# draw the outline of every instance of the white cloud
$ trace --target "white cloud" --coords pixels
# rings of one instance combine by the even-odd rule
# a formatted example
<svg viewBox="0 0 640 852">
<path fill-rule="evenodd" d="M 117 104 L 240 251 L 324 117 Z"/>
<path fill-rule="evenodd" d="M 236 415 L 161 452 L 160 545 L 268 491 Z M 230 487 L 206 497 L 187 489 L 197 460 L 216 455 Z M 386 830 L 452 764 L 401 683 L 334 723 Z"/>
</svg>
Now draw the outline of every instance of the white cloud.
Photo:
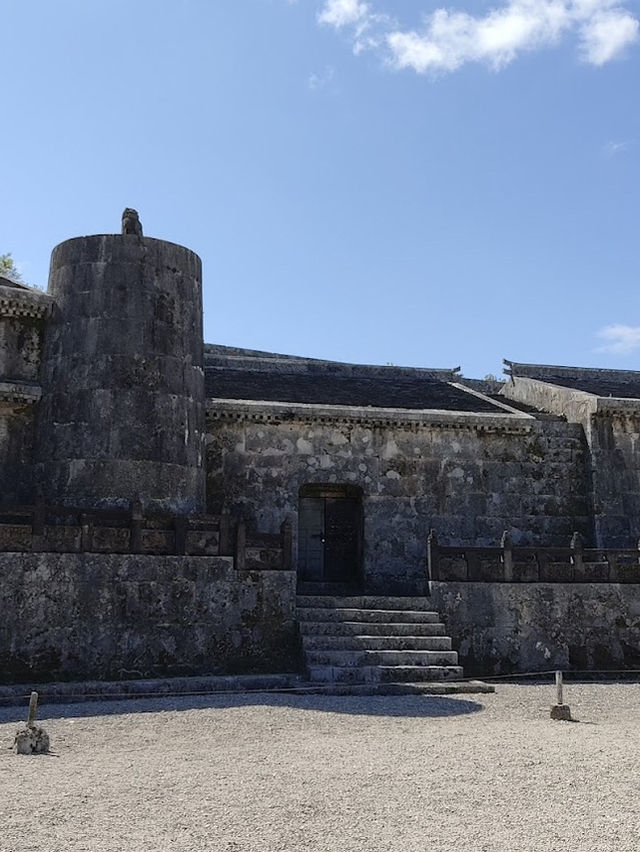
<svg viewBox="0 0 640 852">
<path fill-rule="evenodd" d="M 586 61 L 597 66 L 602 65 L 614 58 L 629 45 L 638 39 L 639 22 L 630 14 L 620 9 L 614 9 L 596 13 L 582 26 L 582 50 Z"/>
<path fill-rule="evenodd" d="M 571 32 L 577 37 L 581 57 L 590 64 L 600 66 L 620 55 L 629 46 L 638 40 L 640 23 L 624 6 L 622 0 L 510 0 L 483 16 L 475 16 L 466 12 L 439 8 L 424 17 L 422 26 L 415 30 L 403 30 L 390 16 L 374 11 L 370 3 L 359 0 L 325 0 L 318 16 L 319 22 L 340 29 L 351 27 L 355 51 L 383 47 L 388 62 L 397 69 L 410 68 L 419 73 L 438 73 L 452 71 L 470 62 L 482 62 L 497 70 L 513 61 L 520 52 L 553 46 Z"/>
<path fill-rule="evenodd" d="M 614 324 L 601 329 L 596 335 L 607 342 L 601 346 L 595 351 L 604 352 L 609 352 L 619 354 L 628 354 L 640 348 L 640 326 L 630 326 L 619 324 Z"/>
<path fill-rule="evenodd" d="M 369 4 L 360 0 L 325 0 L 323 7 L 318 14 L 318 22 L 340 28 L 350 25 L 356 24 L 364 19 L 371 14 Z"/>
</svg>

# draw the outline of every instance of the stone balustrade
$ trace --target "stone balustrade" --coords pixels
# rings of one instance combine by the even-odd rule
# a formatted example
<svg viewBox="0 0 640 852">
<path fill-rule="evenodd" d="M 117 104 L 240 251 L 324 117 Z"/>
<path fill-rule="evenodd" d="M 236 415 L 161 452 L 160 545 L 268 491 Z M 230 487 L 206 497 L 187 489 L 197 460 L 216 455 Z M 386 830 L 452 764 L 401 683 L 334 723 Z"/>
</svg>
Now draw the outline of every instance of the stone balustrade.
<svg viewBox="0 0 640 852">
<path fill-rule="evenodd" d="M 431 530 L 427 543 L 427 569 L 429 582 L 543 583 L 640 583 L 640 543 L 635 549 L 599 549 L 585 548 L 581 536 L 575 533 L 567 547 L 524 547 L 514 546 L 507 531 L 503 536 L 500 545 L 495 547 L 466 547 L 444 546 L 438 543 L 436 532 Z"/>
<path fill-rule="evenodd" d="M 174 516 L 169 514 L 145 514 L 137 500 L 124 509 L 90 509 L 54 506 L 39 501 L 33 506 L 19 506 L 0 510 L 0 552 L 86 553 L 207 556 L 233 556 L 237 570 L 292 570 L 292 545 L 291 522 L 285 520 L 279 534 L 264 534 L 248 529 L 244 519 L 233 519 L 225 510 L 219 515 Z"/>
</svg>

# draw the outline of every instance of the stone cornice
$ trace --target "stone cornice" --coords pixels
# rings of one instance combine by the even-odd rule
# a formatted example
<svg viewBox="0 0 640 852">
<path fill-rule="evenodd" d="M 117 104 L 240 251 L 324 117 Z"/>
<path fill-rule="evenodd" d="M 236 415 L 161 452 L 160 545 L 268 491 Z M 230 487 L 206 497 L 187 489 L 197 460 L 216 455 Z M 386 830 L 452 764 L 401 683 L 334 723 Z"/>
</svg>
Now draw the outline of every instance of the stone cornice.
<svg viewBox="0 0 640 852">
<path fill-rule="evenodd" d="M 298 421 L 325 424 L 337 424 L 352 423 L 370 426 L 377 425 L 407 428 L 429 427 L 452 430 L 467 430 L 521 434 L 526 434 L 532 430 L 535 419 L 526 414 L 516 413 L 492 414 L 454 411 L 393 409 L 341 406 L 324 406 L 301 403 L 277 403 L 262 401 L 243 401 L 223 399 L 208 399 L 206 409 L 209 421 L 247 421 L 279 424 Z"/>
<path fill-rule="evenodd" d="M 0 317 L 25 317 L 37 319 L 44 319 L 51 313 L 52 299 L 46 294 L 39 291 L 22 289 L 0 286 Z"/>
<path fill-rule="evenodd" d="M 21 406 L 33 404 L 40 400 L 42 393 L 40 386 L 8 381 L 0 381 L 0 404 L 22 405 Z"/>
<path fill-rule="evenodd" d="M 595 397 L 596 401 L 596 405 L 594 414 L 597 416 L 606 416 L 610 415 L 621 416 L 640 416 L 640 399 L 630 398 L 608 397 Z"/>
</svg>

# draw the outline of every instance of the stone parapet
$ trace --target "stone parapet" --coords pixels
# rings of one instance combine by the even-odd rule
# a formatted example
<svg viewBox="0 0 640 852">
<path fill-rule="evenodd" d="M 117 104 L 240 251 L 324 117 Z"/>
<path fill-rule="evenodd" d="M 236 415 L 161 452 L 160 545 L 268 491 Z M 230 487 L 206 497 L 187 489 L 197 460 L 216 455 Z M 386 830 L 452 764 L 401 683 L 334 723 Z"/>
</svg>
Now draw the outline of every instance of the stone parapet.
<svg viewBox="0 0 640 852">
<path fill-rule="evenodd" d="M 238 571 L 231 557 L 206 557 L 102 554 L 0 553 L 0 683 L 16 683 L 92 679 L 108 680 L 189 675 L 295 671 L 299 665 L 295 615 L 295 574 L 291 571 Z"/>
<path fill-rule="evenodd" d="M 575 535 L 571 547 L 513 547 L 506 533 L 500 547 L 460 547 L 440 546 L 433 531 L 427 541 L 427 570 L 430 584 L 441 582 L 468 583 L 486 582 L 493 583 L 640 583 L 640 549 L 603 549 L 583 548 L 580 537 Z"/>
<path fill-rule="evenodd" d="M 440 614 L 467 676 L 486 677 L 509 674 L 558 670 L 588 672 L 616 671 L 640 668 L 640 583 L 526 583 L 436 582 L 431 585 L 431 604 Z"/>
</svg>

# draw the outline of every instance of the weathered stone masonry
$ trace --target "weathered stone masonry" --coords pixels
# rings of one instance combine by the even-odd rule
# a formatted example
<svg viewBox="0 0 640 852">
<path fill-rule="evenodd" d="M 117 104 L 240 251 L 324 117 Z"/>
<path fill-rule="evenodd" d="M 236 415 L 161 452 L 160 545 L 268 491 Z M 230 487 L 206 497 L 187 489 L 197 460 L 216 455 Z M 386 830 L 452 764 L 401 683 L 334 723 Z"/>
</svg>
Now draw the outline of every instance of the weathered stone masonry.
<svg viewBox="0 0 640 852">
<path fill-rule="evenodd" d="M 638 666 L 640 634 L 640 562 L 635 551 L 640 535 L 640 373 L 509 364 L 508 383 L 466 381 L 458 371 L 353 365 L 203 344 L 200 259 L 187 248 L 144 237 L 135 211 L 126 210 L 122 234 L 79 237 L 54 249 L 48 294 L 3 278 L 0 285 L 0 681 L 124 677 L 286 670 L 300 666 L 295 591 L 310 585 L 321 595 L 344 586 L 351 595 L 432 595 L 470 674 L 547 667 Z M 433 529 L 441 549 L 440 576 L 428 578 L 427 541 Z M 512 564 L 511 548 L 521 548 L 518 564 Z M 552 548 L 565 548 L 557 565 Z M 533 558 L 525 548 L 547 548 Z"/>
<path fill-rule="evenodd" d="M 299 490 L 308 483 L 350 483 L 363 488 L 364 534 L 364 590 L 368 593 L 422 594 L 426 587 L 426 539 L 429 528 L 436 528 L 442 540 L 463 545 L 494 545 L 507 529 L 517 543 L 565 545 L 576 529 L 589 539 L 592 535 L 584 444 L 579 427 L 560 422 L 546 423 L 526 419 L 473 416 L 465 423 L 461 416 L 422 417 L 401 412 L 356 410 L 320 414 L 317 410 L 304 412 L 294 406 L 229 406 L 223 402 L 209 404 L 207 427 L 207 465 L 210 506 L 217 510 L 223 502 L 241 512 L 261 531 L 276 529 L 285 517 L 296 515 Z"/>
<path fill-rule="evenodd" d="M 295 576 L 289 571 L 238 571 L 231 557 L 190 557 L 108 554 L 0 553 L 0 613 L 0 683 L 40 680 L 115 679 L 208 673 L 234 673 L 246 671 L 291 671 L 299 665 L 295 619 Z"/>
</svg>

